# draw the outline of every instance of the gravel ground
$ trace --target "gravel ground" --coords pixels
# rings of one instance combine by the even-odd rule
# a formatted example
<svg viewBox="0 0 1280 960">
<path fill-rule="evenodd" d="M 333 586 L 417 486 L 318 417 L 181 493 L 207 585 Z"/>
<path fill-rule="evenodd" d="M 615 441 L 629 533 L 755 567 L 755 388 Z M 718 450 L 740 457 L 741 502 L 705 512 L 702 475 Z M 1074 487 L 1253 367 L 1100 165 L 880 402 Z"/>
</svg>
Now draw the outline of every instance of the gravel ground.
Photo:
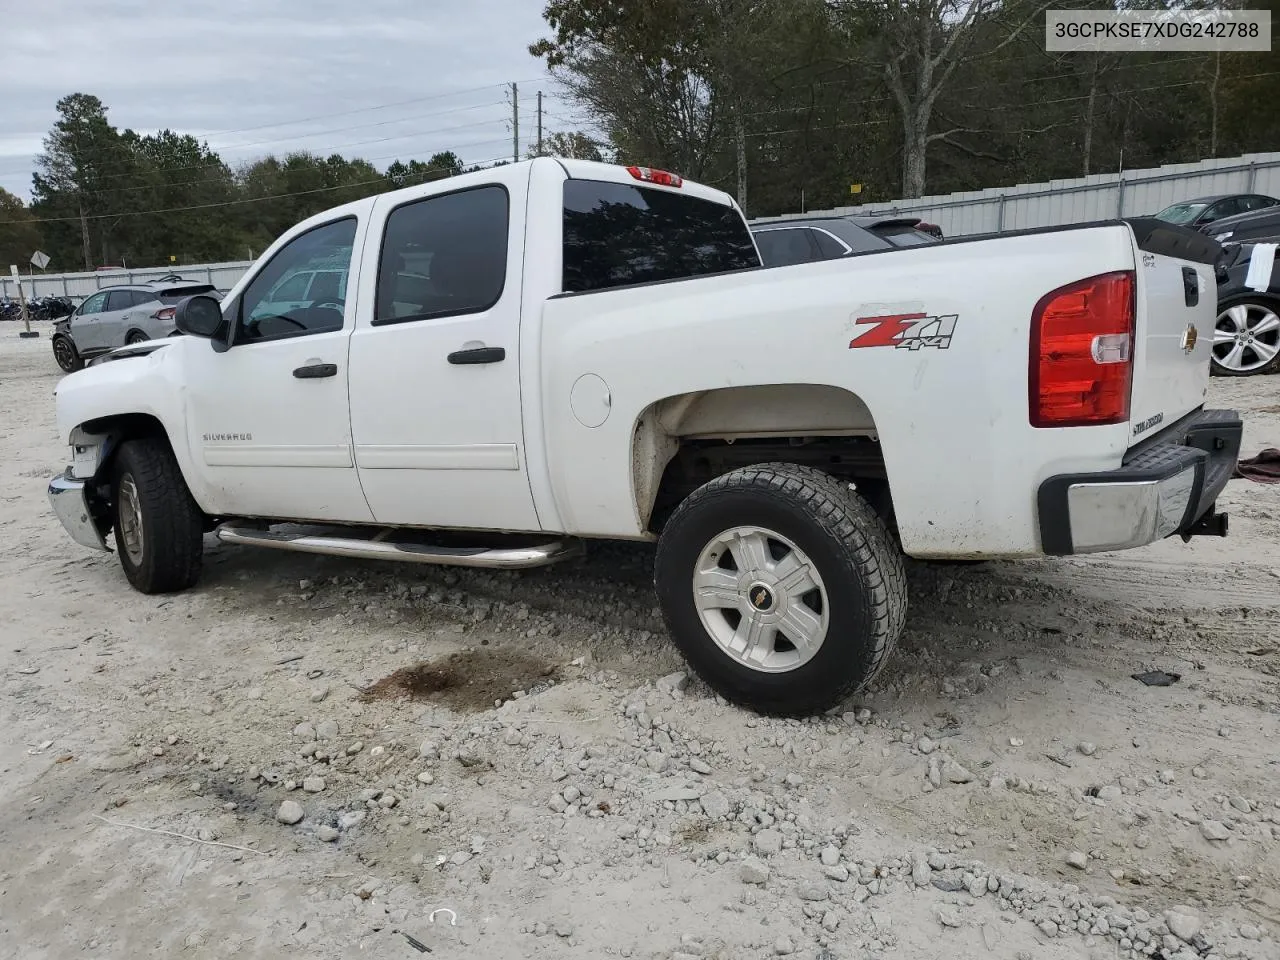
<svg viewBox="0 0 1280 960">
<path fill-rule="evenodd" d="M 1231 535 L 1095 558 L 958 567 L 913 565 L 911 621 L 899 652 L 874 689 L 830 715 L 807 722 L 768 720 L 727 705 L 683 674 L 654 609 L 647 547 L 601 547 L 573 566 L 502 574 L 344 561 L 209 544 L 205 578 L 193 592 L 149 599 L 130 590 L 115 560 L 73 545 L 48 509 L 44 485 L 66 458 L 54 429 L 51 394 L 59 376 L 46 339 L 20 341 L 9 324 L 0 334 L 0 528 L 6 541 L 0 564 L 0 955 L 35 960 L 92 957 L 284 958 L 433 957 L 870 958 L 1280 957 L 1280 488 L 1233 480 L 1221 505 L 1231 513 Z M 1212 381 L 1209 402 L 1246 413 L 1245 456 L 1280 443 L 1280 377 Z M 1181 675 L 1171 687 L 1143 687 L 1131 674 L 1156 669 Z"/>
</svg>

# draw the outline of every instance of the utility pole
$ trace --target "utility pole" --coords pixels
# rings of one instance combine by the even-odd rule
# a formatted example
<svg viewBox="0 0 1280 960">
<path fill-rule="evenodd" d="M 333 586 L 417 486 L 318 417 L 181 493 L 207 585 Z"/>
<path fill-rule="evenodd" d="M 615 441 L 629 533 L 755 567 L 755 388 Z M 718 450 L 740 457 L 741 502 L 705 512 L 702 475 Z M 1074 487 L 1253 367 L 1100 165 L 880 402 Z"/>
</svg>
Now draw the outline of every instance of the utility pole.
<svg viewBox="0 0 1280 960">
<path fill-rule="evenodd" d="M 89 228 L 84 210 L 83 200 L 81 199 L 79 205 L 79 213 L 81 225 L 84 262 L 86 271 L 93 271 L 93 266 L 91 260 Z"/>
<path fill-rule="evenodd" d="M 516 82 L 511 82 L 511 90 L 513 114 L 513 162 L 519 162 L 520 158 L 519 151 L 519 119 L 518 96 L 518 86 Z"/>
<path fill-rule="evenodd" d="M 537 145 L 536 152 L 538 156 L 543 156 L 543 146 L 542 119 L 543 115 L 542 108 L 542 91 L 537 91 L 537 137 L 536 141 Z"/>
</svg>

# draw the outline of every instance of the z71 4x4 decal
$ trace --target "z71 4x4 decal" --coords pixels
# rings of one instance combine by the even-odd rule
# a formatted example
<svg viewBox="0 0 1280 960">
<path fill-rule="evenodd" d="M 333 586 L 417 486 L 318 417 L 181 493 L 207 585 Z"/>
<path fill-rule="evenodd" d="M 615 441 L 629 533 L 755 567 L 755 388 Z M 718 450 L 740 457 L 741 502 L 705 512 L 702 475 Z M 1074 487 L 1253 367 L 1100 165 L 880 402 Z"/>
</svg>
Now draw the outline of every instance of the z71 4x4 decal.
<svg viewBox="0 0 1280 960">
<path fill-rule="evenodd" d="M 890 347 L 915 351 L 927 347 L 946 349 L 950 346 L 958 315 L 931 316 L 923 313 L 911 313 L 855 318 L 855 324 L 870 326 L 849 342 L 849 348 L 880 347 Z"/>
</svg>

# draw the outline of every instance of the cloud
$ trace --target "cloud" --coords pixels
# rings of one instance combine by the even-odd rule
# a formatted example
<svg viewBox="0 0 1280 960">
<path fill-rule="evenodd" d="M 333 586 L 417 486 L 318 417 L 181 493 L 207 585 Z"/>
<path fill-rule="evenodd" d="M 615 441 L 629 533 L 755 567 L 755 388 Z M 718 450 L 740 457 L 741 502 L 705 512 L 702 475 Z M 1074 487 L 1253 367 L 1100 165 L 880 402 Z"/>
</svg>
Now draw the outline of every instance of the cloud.
<svg viewBox="0 0 1280 960">
<path fill-rule="evenodd" d="M 33 157 L 56 117 L 56 100 L 75 91 L 97 95 L 115 126 L 150 132 L 165 128 L 202 135 L 229 163 L 295 149 L 369 157 L 421 158 L 451 148 L 471 162 L 508 155 L 510 107 L 502 84 L 521 80 L 522 142 L 530 142 L 534 94 L 541 88 L 553 106 L 556 88 L 526 47 L 547 32 L 538 0 L 468 0 L 463 4 L 419 3 L 420 14 L 407 16 L 405 0 L 224 0 L 216 4 L 175 3 L 158 0 L 43 0 L 40 18 L 6 22 L 5 56 L 0 59 L 0 88 L 6 91 L 6 127 L 0 139 L 0 186 L 27 198 Z"/>
</svg>

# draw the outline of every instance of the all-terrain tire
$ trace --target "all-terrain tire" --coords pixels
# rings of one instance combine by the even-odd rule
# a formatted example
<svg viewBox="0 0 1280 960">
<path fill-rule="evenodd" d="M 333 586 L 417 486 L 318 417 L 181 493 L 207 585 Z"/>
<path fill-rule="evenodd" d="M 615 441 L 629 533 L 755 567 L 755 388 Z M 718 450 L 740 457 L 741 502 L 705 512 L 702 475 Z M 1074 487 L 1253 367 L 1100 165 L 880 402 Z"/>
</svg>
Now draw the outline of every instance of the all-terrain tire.
<svg viewBox="0 0 1280 960">
<path fill-rule="evenodd" d="M 908 607 L 904 557 L 877 512 L 845 483 L 817 469 L 786 463 L 771 463 L 739 469 L 706 483 L 683 501 L 663 527 L 655 564 L 655 585 L 666 625 L 679 649 L 696 673 L 727 700 L 763 713 L 792 716 L 823 712 L 870 683 L 884 666 L 903 631 Z M 749 666 L 725 650 L 705 625 L 695 600 L 694 575 L 705 549 L 730 529 L 752 527 L 772 531 L 802 551 L 821 578 L 827 626 L 825 636 L 811 658 L 792 669 L 766 671 Z"/>
<path fill-rule="evenodd" d="M 204 516 L 191 495 L 168 443 L 160 437 L 128 440 L 120 448 L 113 465 L 111 488 L 116 549 L 124 572 L 131 585 L 144 594 L 176 592 L 191 587 L 198 581 L 202 565 Z"/>
</svg>

